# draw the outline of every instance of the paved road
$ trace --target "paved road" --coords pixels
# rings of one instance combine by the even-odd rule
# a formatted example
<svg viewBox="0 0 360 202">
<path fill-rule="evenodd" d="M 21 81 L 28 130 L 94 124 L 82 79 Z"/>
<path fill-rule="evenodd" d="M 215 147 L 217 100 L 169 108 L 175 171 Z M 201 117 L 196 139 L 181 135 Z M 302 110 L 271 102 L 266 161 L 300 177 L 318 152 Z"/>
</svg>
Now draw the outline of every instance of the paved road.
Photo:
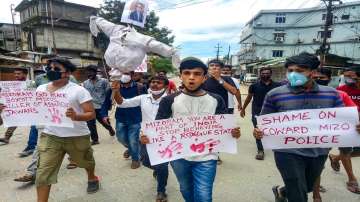
<svg viewBox="0 0 360 202">
<path fill-rule="evenodd" d="M 115 138 L 108 136 L 103 129 L 99 126 L 101 136 L 100 140 L 101 144 L 94 147 L 97 173 L 102 179 L 102 190 L 94 195 L 86 195 L 86 175 L 82 169 L 70 170 L 65 170 L 66 160 L 59 174 L 59 182 L 52 188 L 51 201 L 77 202 L 145 202 L 154 201 L 156 184 L 149 169 L 142 167 L 136 170 L 130 170 L 130 161 L 125 160 L 121 157 L 124 149 Z M 239 142 L 237 155 L 221 154 L 224 164 L 219 166 L 214 189 L 214 201 L 229 202 L 269 202 L 273 201 L 271 189 L 272 185 L 281 183 L 281 179 L 275 167 L 272 152 L 266 152 L 266 161 L 255 161 L 254 156 L 256 147 L 251 134 L 252 128 L 249 117 L 245 119 L 237 119 L 242 129 L 242 136 Z M 36 200 L 36 194 L 34 185 L 13 182 L 13 178 L 23 173 L 26 166 L 30 161 L 30 157 L 26 158 L 18 158 L 16 154 L 23 149 L 27 139 L 28 129 L 19 127 L 10 145 L 0 147 L 0 202 L 31 202 Z M 360 196 L 348 192 L 345 188 L 346 175 L 342 169 L 340 173 L 334 173 L 327 162 L 323 177 L 323 184 L 329 191 L 323 195 L 323 202 L 360 202 Z M 177 182 L 171 169 L 168 187 L 169 202 L 182 202 Z M 360 158 L 354 160 L 354 171 L 360 177 Z M 242 93 L 246 93 L 246 88 L 242 88 Z M 4 129 L 0 128 L 0 134 L 3 134 Z"/>
</svg>

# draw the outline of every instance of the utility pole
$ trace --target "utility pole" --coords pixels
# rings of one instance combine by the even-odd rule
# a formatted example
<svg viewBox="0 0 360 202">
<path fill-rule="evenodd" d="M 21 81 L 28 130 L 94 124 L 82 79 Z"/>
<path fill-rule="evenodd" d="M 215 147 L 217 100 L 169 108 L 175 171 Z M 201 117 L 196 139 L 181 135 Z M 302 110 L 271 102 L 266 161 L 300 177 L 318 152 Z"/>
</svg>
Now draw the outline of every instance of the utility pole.
<svg viewBox="0 0 360 202">
<path fill-rule="evenodd" d="M 227 57 L 227 64 L 230 64 L 230 56 L 231 46 L 229 45 Z"/>
<path fill-rule="evenodd" d="M 330 29 L 333 24 L 333 3 L 336 2 L 343 3 L 339 0 L 322 0 L 326 6 L 326 11 L 327 9 L 326 16 L 325 24 L 324 26 L 323 39 L 322 43 L 318 51 L 318 52 L 320 55 L 321 67 L 325 64 L 326 58 L 326 56 L 329 52 L 330 48 L 330 44 L 328 43 L 328 39 L 331 32 L 329 32 Z"/>
<path fill-rule="evenodd" d="M 50 0 L 50 13 L 51 21 L 52 37 L 53 47 L 55 55 L 59 54 L 57 52 L 57 50 L 55 40 L 54 26 L 53 13 L 53 4 L 52 0 Z"/>
<path fill-rule="evenodd" d="M 17 34 L 15 22 L 14 17 L 15 13 L 14 12 L 14 4 L 11 4 L 10 7 L 10 9 L 12 17 L 13 30 L 14 34 L 15 46 L 15 51 L 17 51 L 18 44 L 16 43 L 18 43 Z"/>
<path fill-rule="evenodd" d="M 218 43 L 216 47 L 215 46 L 216 50 L 217 48 L 216 55 L 217 60 L 219 60 L 219 55 L 221 51 L 219 50 L 222 48 L 219 43 Z"/>
</svg>

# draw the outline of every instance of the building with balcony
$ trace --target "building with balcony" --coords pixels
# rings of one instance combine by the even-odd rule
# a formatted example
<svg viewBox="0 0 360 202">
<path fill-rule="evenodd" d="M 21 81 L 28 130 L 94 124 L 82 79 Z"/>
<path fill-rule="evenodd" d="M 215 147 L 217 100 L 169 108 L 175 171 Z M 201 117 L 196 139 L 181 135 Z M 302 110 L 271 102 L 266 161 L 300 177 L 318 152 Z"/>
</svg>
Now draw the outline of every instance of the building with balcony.
<svg viewBox="0 0 360 202">
<path fill-rule="evenodd" d="M 15 51 L 20 48 L 21 44 L 20 29 L 20 25 L 18 24 L 12 24 L 4 23 L 0 23 L 0 50 L 1 48 L 4 52 L 8 52 Z"/>
</svg>

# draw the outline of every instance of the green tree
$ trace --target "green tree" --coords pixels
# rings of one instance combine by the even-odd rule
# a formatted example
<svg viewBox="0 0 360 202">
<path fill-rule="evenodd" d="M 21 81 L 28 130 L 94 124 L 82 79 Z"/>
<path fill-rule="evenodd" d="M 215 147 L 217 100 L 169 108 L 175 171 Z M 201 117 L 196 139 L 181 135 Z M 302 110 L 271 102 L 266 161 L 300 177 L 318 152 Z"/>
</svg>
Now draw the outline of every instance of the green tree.
<svg viewBox="0 0 360 202">
<path fill-rule="evenodd" d="M 158 23 L 159 21 L 159 17 L 157 17 L 154 11 L 151 11 L 146 18 L 145 28 L 137 27 L 136 28 L 139 32 L 153 37 L 157 40 L 166 44 L 171 45 L 174 41 L 175 36 L 171 35 L 172 31 L 165 27 L 159 27 Z M 98 13 L 99 16 L 107 20 L 116 24 L 125 24 L 121 22 L 121 17 L 125 6 L 125 2 L 118 0 L 105 0 L 101 6 Z M 104 47 L 107 47 L 109 39 L 106 39 L 106 36 L 100 34 L 99 39 L 102 43 L 106 42 Z"/>
<path fill-rule="evenodd" d="M 149 61 L 151 65 L 151 73 L 153 74 L 160 71 L 173 72 L 175 71 L 175 69 L 172 64 L 171 59 L 159 57 L 157 56 L 154 56 L 150 57 Z"/>
</svg>

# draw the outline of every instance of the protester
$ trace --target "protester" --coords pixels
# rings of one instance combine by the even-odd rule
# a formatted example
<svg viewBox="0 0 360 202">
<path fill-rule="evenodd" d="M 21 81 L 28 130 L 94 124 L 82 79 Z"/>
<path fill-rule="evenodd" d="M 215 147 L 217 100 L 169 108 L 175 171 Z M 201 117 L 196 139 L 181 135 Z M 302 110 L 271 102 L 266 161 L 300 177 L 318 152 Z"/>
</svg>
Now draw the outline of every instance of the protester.
<svg viewBox="0 0 360 202">
<path fill-rule="evenodd" d="M 337 155 L 330 154 L 329 157 L 333 170 L 340 171 L 340 166 L 339 161 L 341 161 L 344 168 L 347 174 L 348 178 L 346 185 L 348 190 L 353 193 L 360 194 L 360 190 L 359 185 L 357 179 L 354 174 L 352 167 L 352 163 L 351 158 L 360 156 L 360 147 L 343 147 L 339 149 L 341 154 Z M 360 72 L 351 69 L 347 69 L 343 72 L 345 84 L 337 88 L 337 89 L 346 93 L 347 93 L 358 108 L 358 111 L 360 111 Z"/>
<path fill-rule="evenodd" d="M 207 66 L 197 58 L 185 58 L 180 65 L 180 77 L 183 83 L 184 87 L 183 91 L 168 96 L 162 99 L 156 116 L 156 120 L 180 117 L 183 116 L 205 115 L 216 114 L 223 114 L 227 113 L 224 101 L 218 95 L 206 92 L 202 88 L 202 84 L 206 81 Z M 212 191 L 216 173 L 218 153 L 210 153 L 208 154 L 180 159 L 170 162 L 180 186 L 180 190 L 185 201 L 188 202 L 212 202 Z M 236 127 L 232 132 L 234 138 L 240 138 L 240 129 Z M 148 137 L 142 137 L 143 142 L 149 142 Z"/>
<path fill-rule="evenodd" d="M 343 103 L 336 90 L 330 87 L 319 85 L 314 82 L 311 77 L 315 69 L 317 69 L 320 63 L 316 56 L 308 53 L 301 53 L 301 54 L 287 58 L 285 64 L 287 71 L 287 77 L 289 81 L 288 85 L 282 86 L 274 89 L 267 93 L 260 115 L 304 109 L 333 108 L 338 107 L 342 107 Z M 308 202 L 307 193 L 312 192 L 315 182 L 320 176 L 329 152 L 328 148 L 299 148 L 297 149 L 280 149 L 274 150 L 274 156 L 276 165 L 282 177 L 285 187 L 274 186 L 273 191 L 276 201 L 281 201 L 288 200 L 288 202 Z M 263 134 L 259 128 L 254 128 L 254 137 L 262 140 Z"/>
<path fill-rule="evenodd" d="M 115 132 L 111 125 L 111 124 L 108 118 L 106 122 L 102 119 L 101 114 L 101 109 L 103 104 L 105 100 L 106 94 L 110 90 L 110 86 L 109 81 L 103 78 L 99 78 L 97 75 L 98 69 L 98 67 L 94 65 L 89 65 L 86 69 L 88 75 L 88 79 L 83 83 L 83 87 L 87 90 L 88 90 L 93 99 L 93 103 L 95 110 L 96 115 L 96 119 L 91 120 L 87 122 L 88 127 L 90 131 L 92 141 L 92 145 L 96 145 L 99 144 L 99 136 L 97 130 L 96 124 L 96 120 L 105 128 L 108 130 L 110 136 L 114 136 Z"/>
<path fill-rule="evenodd" d="M 177 93 L 175 92 L 177 92 L 177 88 L 175 82 L 174 82 L 171 80 L 169 80 L 169 86 L 168 84 L 167 94 Z M 167 72 L 165 71 L 159 71 L 155 74 L 158 76 L 159 76 L 163 77 L 168 78 L 167 76 Z"/>
<path fill-rule="evenodd" d="M 143 122 L 147 122 L 154 121 L 159 108 L 159 104 L 163 97 L 167 96 L 166 91 L 169 83 L 167 78 L 159 76 L 155 76 L 150 79 L 150 87 L 148 91 L 150 93 L 130 98 L 132 99 L 123 99 L 123 98 L 119 90 L 120 88 L 120 83 L 114 81 L 112 85 L 112 89 L 114 92 L 114 98 L 120 108 L 141 107 L 142 119 Z M 141 145 L 141 151 L 142 155 L 141 156 L 143 165 L 149 168 L 154 170 L 154 176 L 156 176 L 157 182 L 157 193 L 156 202 L 166 202 L 167 200 L 166 188 L 168 176 L 168 163 L 158 164 L 160 165 L 151 166 L 148 154 L 145 145 Z"/>
<path fill-rule="evenodd" d="M 75 70 L 75 66 L 67 60 L 62 58 L 55 58 L 48 61 L 49 65 L 47 69 L 47 76 L 52 83 L 42 85 L 37 88 L 38 91 L 65 93 L 69 100 L 70 106 L 66 112 L 66 116 L 73 121 L 74 127 L 70 128 L 51 126 L 45 126 L 44 130 L 40 136 L 40 141 L 38 146 L 39 158 L 38 167 L 36 177 L 37 194 L 39 202 L 44 202 L 48 201 L 51 185 L 57 183 L 57 175 L 63 159 L 66 153 L 76 162 L 78 166 L 86 169 L 88 176 L 88 185 L 87 192 L 92 193 L 97 192 L 99 188 L 99 179 L 95 174 L 95 161 L 93 157 L 93 151 L 90 142 L 90 132 L 85 122 L 95 118 L 95 112 L 91 101 L 92 99 L 90 95 L 86 89 L 69 81 L 70 74 Z"/>
<path fill-rule="evenodd" d="M 230 77 L 233 81 L 238 92 L 235 95 L 236 99 L 238 103 L 238 111 L 241 111 L 242 107 L 241 95 L 240 90 L 240 83 L 237 78 L 232 77 L 232 66 L 230 65 L 224 65 L 223 69 L 222 67 L 221 70 L 221 76 L 226 77 Z M 234 112 L 235 103 L 234 100 L 234 95 L 229 92 L 228 93 L 228 110 L 230 114 L 233 114 Z"/>
<path fill-rule="evenodd" d="M 273 81 L 271 78 L 272 74 L 272 70 L 270 68 L 266 67 L 262 67 L 260 70 L 260 79 L 255 83 L 250 85 L 248 92 L 248 94 L 246 98 L 240 114 L 240 116 L 244 118 L 246 114 L 245 112 L 248 105 L 251 101 L 253 98 L 252 107 L 252 123 L 254 128 L 258 127 L 257 126 L 256 115 L 257 117 L 260 113 L 264 102 L 265 96 L 268 92 L 275 88 L 280 86 L 281 84 Z M 256 138 L 257 151 L 257 155 L 256 153 L 255 159 L 260 160 L 264 160 L 265 155 L 263 146 L 261 140 L 257 139 Z"/>
<path fill-rule="evenodd" d="M 136 169 L 140 167 L 140 153 L 139 136 L 142 118 L 141 113 L 141 109 L 138 105 L 137 107 L 125 108 L 117 108 L 115 113 L 116 125 L 116 135 L 119 142 L 124 145 L 128 149 L 124 152 L 123 157 L 127 159 L 131 156 L 132 161 L 131 166 L 132 169 Z M 121 81 L 120 93 L 125 99 L 129 99 L 147 93 L 146 88 L 142 85 L 133 81 L 132 78 L 134 72 L 129 73 L 125 73 L 121 76 L 120 83 Z M 102 117 L 107 120 L 109 119 L 108 110 L 112 104 L 112 96 L 114 96 L 116 92 L 112 91 L 109 91 L 108 95 L 107 95 L 101 110 Z"/>
<path fill-rule="evenodd" d="M 32 88 L 31 83 L 28 79 L 28 82 L 27 80 L 28 70 L 29 69 L 23 68 L 16 68 L 13 73 L 16 81 L 27 81 L 27 84 L 27 88 Z M 14 133 L 17 127 L 8 127 L 3 138 L 0 138 L 0 146 L 9 144 L 10 140 Z M 34 149 L 30 148 L 26 148 L 23 152 L 25 154 L 30 155 L 33 153 Z"/>
<path fill-rule="evenodd" d="M 218 95 L 225 101 L 226 113 L 227 114 L 233 114 L 233 109 L 229 108 L 229 94 L 234 95 L 238 98 L 241 96 L 240 93 L 231 77 L 223 76 L 221 76 L 221 69 L 225 67 L 223 62 L 219 60 L 214 59 L 208 62 L 209 75 L 205 82 L 203 83 L 202 88 L 204 90 Z M 218 160 L 217 162 L 219 165 L 222 164 L 222 159 L 221 161 L 220 156 L 218 156 Z"/>
</svg>

